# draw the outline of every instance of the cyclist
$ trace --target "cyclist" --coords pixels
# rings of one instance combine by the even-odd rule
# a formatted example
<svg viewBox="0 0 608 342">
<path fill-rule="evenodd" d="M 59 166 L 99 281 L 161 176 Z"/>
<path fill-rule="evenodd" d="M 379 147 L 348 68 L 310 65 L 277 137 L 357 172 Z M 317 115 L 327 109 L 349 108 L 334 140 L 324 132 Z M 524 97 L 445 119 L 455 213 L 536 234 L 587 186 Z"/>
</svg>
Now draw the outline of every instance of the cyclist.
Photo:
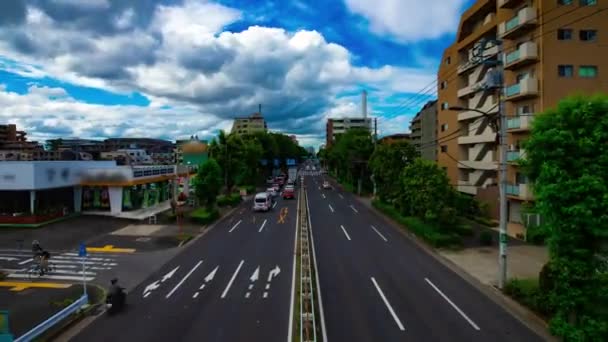
<svg viewBox="0 0 608 342">
<path fill-rule="evenodd" d="M 38 263 L 40 271 L 40 275 L 44 275 L 44 273 L 48 271 L 48 261 L 50 258 L 50 253 L 42 248 L 38 240 L 34 240 L 32 243 L 32 251 L 34 255 L 33 259 Z"/>
</svg>

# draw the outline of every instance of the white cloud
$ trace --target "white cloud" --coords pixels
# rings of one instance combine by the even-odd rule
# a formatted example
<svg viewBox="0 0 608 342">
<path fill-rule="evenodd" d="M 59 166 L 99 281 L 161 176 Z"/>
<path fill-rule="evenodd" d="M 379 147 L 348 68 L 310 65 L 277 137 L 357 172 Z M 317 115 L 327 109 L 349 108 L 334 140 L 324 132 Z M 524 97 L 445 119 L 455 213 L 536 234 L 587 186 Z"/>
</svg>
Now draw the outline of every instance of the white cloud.
<svg viewBox="0 0 608 342">
<path fill-rule="evenodd" d="M 52 0 L 51 2 L 58 4 L 65 5 L 75 6 L 83 8 L 90 8 L 94 9 L 99 8 L 106 8 L 110 7 L 110 4 L 108 0 Z"/>
<path fill-rule="evenodd" d="M 361 15 L 369 21 L 370 29 L 378 35 L 388 34 L 402 41 L 417 41 L 438 38 L 444 34 L 452 32 L 457 28 L 459 20 L 459 12 L 466 0 L 427 0 L 423 1 L 417 0 L 345 0 L 347 7 L 354 13 Z"/>
</svg>

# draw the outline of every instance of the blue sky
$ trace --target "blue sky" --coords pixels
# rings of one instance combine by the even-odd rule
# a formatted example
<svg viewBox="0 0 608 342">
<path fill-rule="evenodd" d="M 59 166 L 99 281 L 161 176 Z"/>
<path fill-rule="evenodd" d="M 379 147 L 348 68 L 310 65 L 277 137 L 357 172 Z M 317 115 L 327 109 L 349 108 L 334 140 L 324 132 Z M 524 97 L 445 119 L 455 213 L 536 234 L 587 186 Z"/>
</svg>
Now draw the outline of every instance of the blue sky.
<svg viewBox="0 0 608 342">
<path fill-rule="evenodd" d="M 412 116 L 432 95 L 411 98 L 435 80 L 436 68 L 444 48 L 452 42 L 460 14 L 471 1 L 459 0 L 320 0 L 313 2 L 301 0 L 254 1 L 240 0 L 161 0 L 144 2 L 135 0 L 27 0 L 6 5 L 0 16 L 0 121 L 16 123 L 32 137 L 41 140 L 60 135 L 99 138 L 114 136 L 148 136 L 174 140 L 195 134 L 208 138 L 219 129 L 230 129 L 231 118 L 255 112 L 260 102 L 271 129 L 296 134 L 304 145 L 317 145 L 324 140 L 324 121 L 329 117 L 360 114 L 359 94 L 361 89 L 368 89 L 371 114 L 378 117 L 381 134 L 405 132 Z"/>
</svg>

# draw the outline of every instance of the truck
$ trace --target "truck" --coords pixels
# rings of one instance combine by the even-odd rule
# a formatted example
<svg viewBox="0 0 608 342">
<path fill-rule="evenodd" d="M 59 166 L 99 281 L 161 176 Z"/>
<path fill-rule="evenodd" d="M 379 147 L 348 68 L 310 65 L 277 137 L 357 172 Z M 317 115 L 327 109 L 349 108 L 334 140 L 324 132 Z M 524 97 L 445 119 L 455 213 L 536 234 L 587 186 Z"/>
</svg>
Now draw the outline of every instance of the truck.
<svg viewBox="0 0 608 342">
<path fill-rule="evenodd" d="M 288 170 L 288 180 L 297 181 L 297 167 L 290 167 Z"/>
</svg>

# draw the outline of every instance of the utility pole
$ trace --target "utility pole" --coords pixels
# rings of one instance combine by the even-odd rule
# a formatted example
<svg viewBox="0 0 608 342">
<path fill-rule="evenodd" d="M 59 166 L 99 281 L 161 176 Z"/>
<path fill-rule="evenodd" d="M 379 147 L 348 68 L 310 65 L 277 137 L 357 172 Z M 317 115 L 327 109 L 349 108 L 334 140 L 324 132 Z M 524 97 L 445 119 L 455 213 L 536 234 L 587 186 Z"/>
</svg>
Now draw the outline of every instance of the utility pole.
<svg viewBox="0 0 608 342">
<path fill-rule="evenodd" d="M 500 77 L 500 88 L 498 88 L 499 100 L 499 114 L 500 158 L 499 183 L 500 201 L 499 199 L 500 209 L 499 228 L 500 232 L 499 239 L 499 278 L 498 285 L 500 289 L 503 289 L 507 280 L 507 199 L 506 195 L 507 179 L 507 136 L 506 132 L 507 124 L 504 101 L 505 97 L 504 72 L 504 65 L 503 46 L 502 41 L 496 41 L 498 48 L 498 62 L 497 67 Z"/>
</svg>

